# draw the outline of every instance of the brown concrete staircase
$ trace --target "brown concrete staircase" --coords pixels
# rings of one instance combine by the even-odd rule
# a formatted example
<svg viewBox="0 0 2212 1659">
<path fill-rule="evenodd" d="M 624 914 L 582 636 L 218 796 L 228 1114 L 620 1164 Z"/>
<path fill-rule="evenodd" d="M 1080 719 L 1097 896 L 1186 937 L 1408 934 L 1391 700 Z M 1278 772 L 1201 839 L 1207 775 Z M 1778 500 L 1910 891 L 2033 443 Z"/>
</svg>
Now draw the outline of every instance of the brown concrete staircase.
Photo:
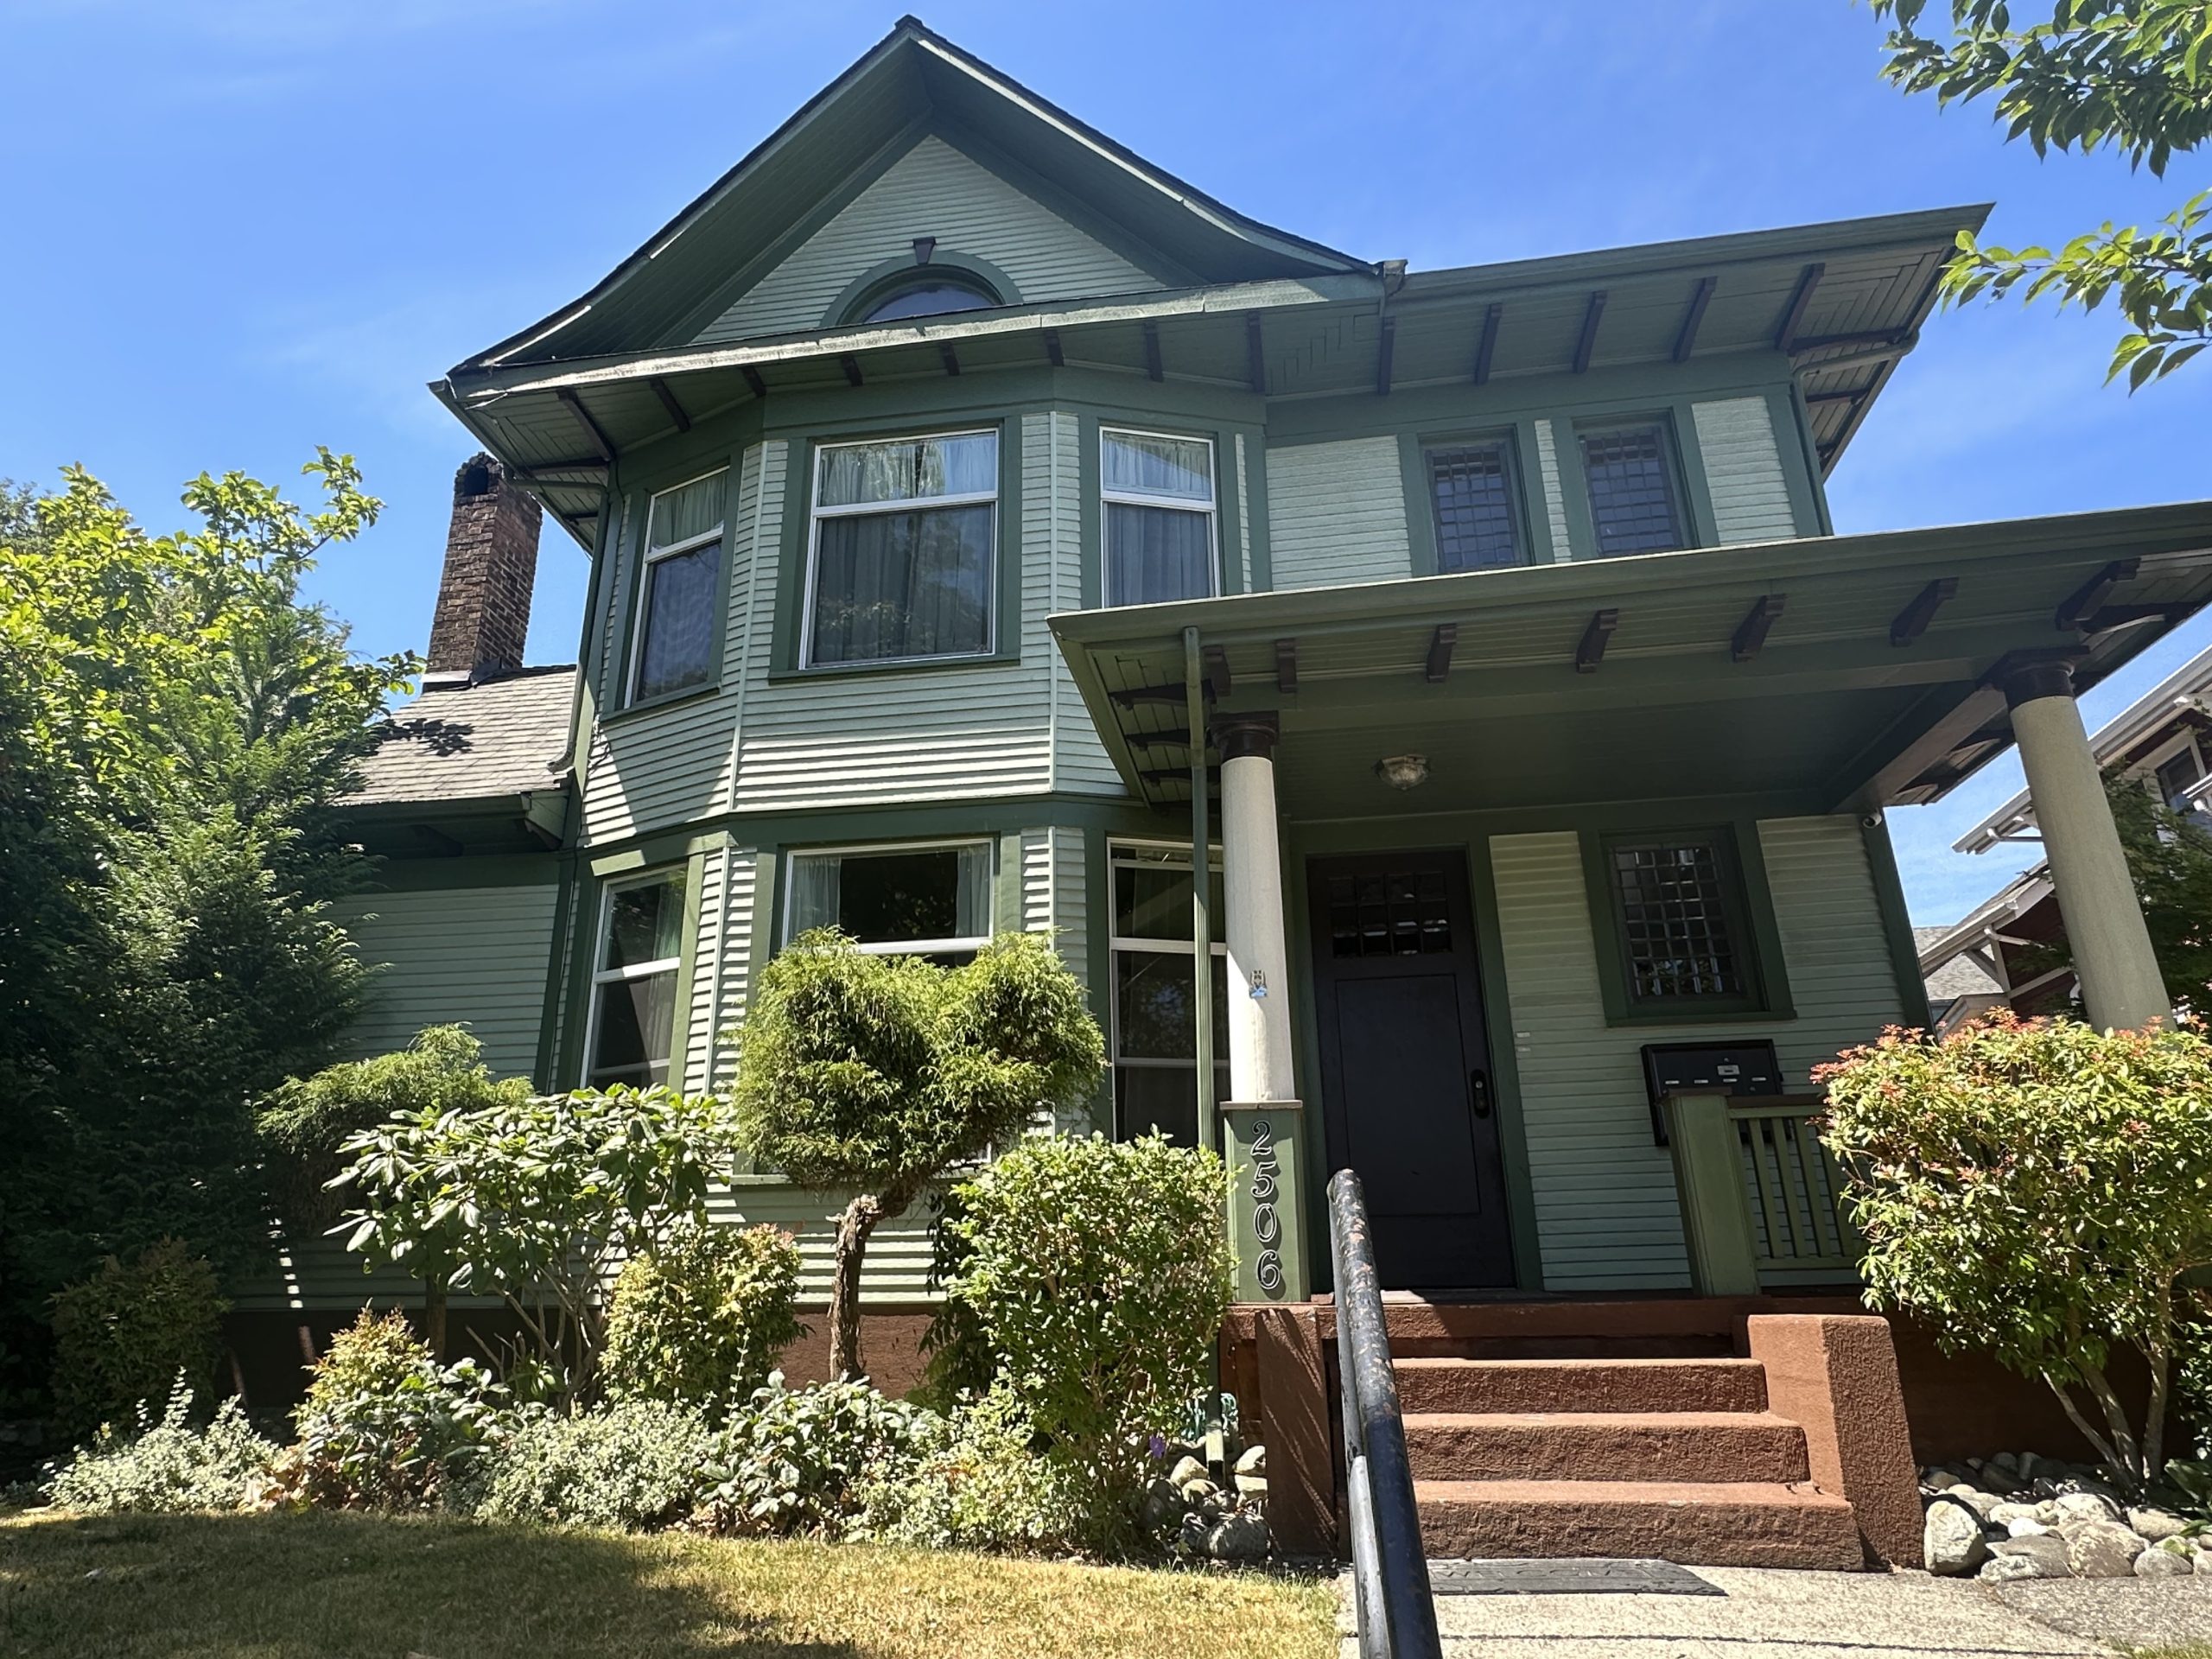
<svg viewBox="0 0 2212 1659">
<path fill-rule="evenodd" d="M 1558 1304 L 1493 1306 L 1392 1306 L 1385 1310 L 1426 1547 L 1431 1557 L 1649 1557 L 1688 1565 L 1859 1569 L 1867 1560 L 1852 1503 L 1812 1482 L 1805 1429 L 1770 1409 L 1766 1371 L 1758 1361 L 1734 1357 L 1727 1328 L 1712 1329 L 1713 1311 L 1681 1316 L 1681 1304 Z"/>
</svg>

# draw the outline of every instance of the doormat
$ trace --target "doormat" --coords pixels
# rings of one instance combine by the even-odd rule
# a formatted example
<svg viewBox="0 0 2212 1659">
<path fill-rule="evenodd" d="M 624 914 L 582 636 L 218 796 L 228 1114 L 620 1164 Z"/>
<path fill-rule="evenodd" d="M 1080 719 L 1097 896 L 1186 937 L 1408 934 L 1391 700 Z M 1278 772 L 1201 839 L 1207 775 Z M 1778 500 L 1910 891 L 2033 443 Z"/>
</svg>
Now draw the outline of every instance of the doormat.
<svg viewBox="0 0 2212 1659">
<path fill-rule="evenodd" d="M 1726 1592 L 1687 1568 L 1664 1560 L 1643 1559 L 1575 1558 L 1572 1559 L 1433 1560 L 1428 1562 L 1432 1592 L 1437 1595 L 1652 1594 L 1724 1596 Z"/>
</svg>

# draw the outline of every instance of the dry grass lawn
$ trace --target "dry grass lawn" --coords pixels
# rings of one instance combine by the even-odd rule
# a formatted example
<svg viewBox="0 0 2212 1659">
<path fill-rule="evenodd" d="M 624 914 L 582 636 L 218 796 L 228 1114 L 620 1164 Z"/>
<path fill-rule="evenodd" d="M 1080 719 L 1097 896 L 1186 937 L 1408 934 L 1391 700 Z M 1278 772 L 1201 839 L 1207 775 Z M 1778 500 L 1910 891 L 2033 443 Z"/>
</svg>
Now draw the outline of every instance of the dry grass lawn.
<svg viewBox="0 0 2212 1659">
<path fill-rule="evenodd" d="M 874 1548 L 529 1530 L 452 1521 L 325 1515 L 83 1517 L 33 1512 L 0 1519 L 0 1655 L 79 1659 L 553 1659 L 568 1655 L 643 1659 L 1322 1659 L 1334 1652 L 1332 1585 L 1262 1576 L 1141 1570 Z"/>
</svg>

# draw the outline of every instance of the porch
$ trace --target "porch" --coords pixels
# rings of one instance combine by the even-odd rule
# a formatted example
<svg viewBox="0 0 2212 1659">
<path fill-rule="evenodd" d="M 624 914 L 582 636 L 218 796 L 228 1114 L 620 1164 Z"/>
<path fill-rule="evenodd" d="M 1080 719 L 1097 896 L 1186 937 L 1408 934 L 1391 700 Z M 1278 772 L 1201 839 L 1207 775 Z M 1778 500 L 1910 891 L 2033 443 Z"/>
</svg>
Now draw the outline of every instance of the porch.
<svg viewBox="0 0 2212 1659">
<path fill-rule="evenodd" d="M 2133 1026 L 2169 1012 L 2073 699 L 2212 596 L 2212 507 L 2198 505 L 1686 551 L 1065 614 L 1051 622 L 1101 741 L 1128 786 L 1200 849 L 1219 840 L 1225 915 L 1192 890 L 1192 961 L 1226 942 L 1226 1011 L 1197 1022 L 1198 1136 L 1229 1152 L 1241 1298 L 1293 1306 L 1326 1287 L 1313 1222 L 1328 1173 L 1353 1166 L 1367 1183 L 1384 1287 L 1426 1293 L 1669 1291 L 1740 1294 L 1847 1285 L 1853 1249 L 1833 1206 L 1834 1177 L 1811 1132 L 1812 1067 L 1891 1024 L 1925 1024 L 1925 1000 L 1882 812 L 1935 798 L 2016 741 L 2022 748 L 2094 1020 Z M 1217 1045 L 1226 1051 L 1227 1097 L 1211 1099 Z"/>
</svg>

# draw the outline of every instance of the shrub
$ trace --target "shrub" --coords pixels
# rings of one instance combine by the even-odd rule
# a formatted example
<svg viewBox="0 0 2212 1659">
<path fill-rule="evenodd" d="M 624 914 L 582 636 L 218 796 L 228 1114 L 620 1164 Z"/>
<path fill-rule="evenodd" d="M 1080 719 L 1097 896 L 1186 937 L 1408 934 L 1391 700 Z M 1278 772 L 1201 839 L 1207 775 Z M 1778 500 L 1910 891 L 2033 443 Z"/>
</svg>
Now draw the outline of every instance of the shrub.
<svg viewBox="0 0 2212 1659">
<path fill-rule="evenodd" d="M 1007 1550 L 1058 1548 L 1078 1541 L 1084 1535 L 1081 1503 L 1065 1459 L 1037 1453 L 1027 1411 L 1012 1394 L 1001 1387 L 957 1408 L 935 1433 L 923 1436 L 915 1466 L 900 1478 L 871 1479 L 860 1491 L 853 1534 L 919 1548 Z"/>
<path fill-rule="evenodd" d="M 54 1298 L 53 1325 L 55 1351 L 53 1387 L 56 1418 L 72 1437 L 85 1435 L 106 1422 L 127 1420 L 140 1402 L 168 1397 L 180 1373 L 194 1392 L 210 1391 L 221 1349 L 220 1319 L 227 1307 L 213 1267 L 174 1238 L 152 1244 L 128 1265 L 111 1255 L 92 1277 L 63 1288 Z"/>
<path fill-rule="evenodd" d="M 990 1355 L 999 1377 L 1084 1491 L 1092 1541 L 1108 1545 L 1128 1535 L 1143 1483 L 1148 1435 L 1174 1430 L 1204 1383 L 1230 1294 L 1223 1164 L 1210 1151 L 1179 1149 L 1157 1136 L 1120 1144 L 1093 1138 L 1024 1141 L 958 1190 L 944 1225 L 955 1243 L 944 1284 L 948 1313 L 938 1347 L 945 1369 L 975 1373 Z"/>
<path fill-rule="evenodd" d="M 442 1368 L 397 1311 L 377 1318 L 365 1312 L 353 1325 L 338 1334 L 317 1366 L 296 1420 L 300 1441 L 287 1455 L 284 1470 L 295 1496 L 311 1503 L 347 1509 L 418 1510 L 451 1503 L 478 1472 L 488 1443 L 500 1426 L 505 1394 L 481 1366 L 468 1361 Z"/>
<path fill-rule="evenodd" d="M 629 1401 L 578 1414 L 536 1414 L 526 1417 L 499 1441 L 488 1460 L 477 1514 L 489 1518 L 564 1525 L 641 1529 L 665 1524 L 689 1515 L 712 1456 L 715 1438 L 697 1414 L 662 1402 Z"/>
<path fill-rule="evenodd" d="M 60 1508 L 97 1513 L 130 1511 L 164 1513 L 240 1509 L 252 1502 L 279 1449 L 253 1431 L 236 1398 L 223 1401 L 205 1428 L 191 1424 L 194 1392 L 180 1373 L 158 1423 L 143 1402 L 137 1410 L 137 1433 L 126 1438 L 104 1429 L 96 1442 L 54 1471 L 48 1490 L 48 1500 Z"/>
<path fill-rule="evenodd" d="M 2070 1020 L 2024 1022 L 2003 1009 L 1935 1043 L 1895 1030 L 1815 1073 L 1827 1084 L 1832 1113 L 1824 1136 L 1847 1173 L 1847 1199 L 1866 1243 L 1863 1270 L 1873 1304 L 1910 1311 L 1931 1322 L 1948 1349 L 1982 1348 L 2012 1370 L 2046 1380 L 2077 1426 L 2125 1484 L 2139 1491 L 2163 1469 L 2165 1409 L 2189 1325 L 2179 1281 L 2212 1257 L 2212 1045 L 2187 1029 L 2101 1033 Z M 2114 1346 L 2134 1347 L 2148 1366 L 2152 1386 L 2139 1426 L 2107 1378 L 2106 1366 Z"/>
<path fill-rule="evenodd" d="M 601 1376 L 609 1398 L 661 1401 L 690 1405 L 715 1421 L 748 1400 L 765 1382 L 782 1350 L 808 1332 L 796 1314 L 801 1255 L 792 1236 L 770 1225 L 741 1229 L 692 1223 L 650 1253 L 626 1264 L 613 1289 Z"/>
<path fill-rule="evenodd" d="M 859 1511 L 864 1490 L 878 1484 L 904 1480 L 942 1437 L 942 1419 L 921 1408 L 887 1398 L 865 1382 L 847 1380 L 791 1391 L 778 1374 L 731 1418 L 721 1433 L 704 1485 L 698 1522 L 711 1531 L 838 1535 Z"/>
<path fill-rule="evenodd" d="M 1039 1109 L 1072 1107 L 1097 1089 L 1105 1051 L 1082 988 L 1039 935 L 1003 933 L 963 966 L 947 969 L 915 957 L 868 955 L 834 930 L 805 932 L 762 969 L 737 1041 L 736 1105 L 741 1143 L 755 1159 L 804 1187 L 854 1193 L 838 1226 L 829 1332 L 833 1373 L 844 1378 L 859 1375 L 859 1281 L 869 1236 L 882 1219 L 905 1211 L 950 1169 L 1014 1133 Z"/>
</svg>

